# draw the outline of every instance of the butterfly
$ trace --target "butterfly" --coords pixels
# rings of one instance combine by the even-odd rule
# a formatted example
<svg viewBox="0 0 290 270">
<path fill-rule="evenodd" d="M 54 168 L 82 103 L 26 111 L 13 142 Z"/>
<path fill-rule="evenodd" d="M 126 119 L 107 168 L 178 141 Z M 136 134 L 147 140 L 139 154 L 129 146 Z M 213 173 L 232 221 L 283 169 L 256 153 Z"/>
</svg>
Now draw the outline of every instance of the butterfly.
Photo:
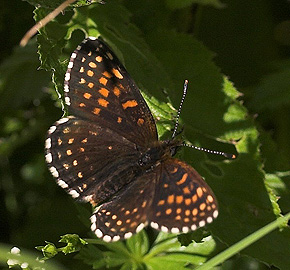
<svg viewBox="0 0 290 270">
<path fill-rule="evenodd" d="M 85 39 L 76 49 L 71 56 L 65 76 L 64 87 L 65 102 L 68 107 L 69 116 L 62 118 L 50 127 L 45 144 L 47 164 L 58 185 L 65 189 L 72 197 L 85 202 L 89 202 L 96 207 L 91 219 L 91 228 L 98 238 L 108 242 L 126 239 L 143 229 L 147 225 L 164 232 L 179 233 L 187 233 L 212 222 L 218 215 L 218 206 L 217 201 L 211 189 L 200 175 L 189 165 L 174 157 L 182 142 L 174 137 L 163 141 L 159 141 L 155 122 L 149 108 L 135 83 L 111 49 L 100 39 L 90 37 Z"/>
</svg>

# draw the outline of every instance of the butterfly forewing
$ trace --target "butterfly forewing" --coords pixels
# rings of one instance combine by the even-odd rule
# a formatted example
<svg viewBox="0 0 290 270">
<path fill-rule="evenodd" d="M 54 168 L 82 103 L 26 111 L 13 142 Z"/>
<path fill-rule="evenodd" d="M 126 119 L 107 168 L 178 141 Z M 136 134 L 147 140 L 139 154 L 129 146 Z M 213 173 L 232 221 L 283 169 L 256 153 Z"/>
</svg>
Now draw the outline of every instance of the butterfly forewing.
<svg viewBox="0 0 290 270">
<path fill-rule="evenodd" d="M 98 39 L 93 39 L 89 38 L 84 40 L 72 55 L 69 64 L 65 79 L 65 99 L 70 114 L 89 120 L 98 124 L 103 127 L 107 127 L 122 135 L 132 141 L 141 145 L 145 145 L 153 141 L 157 140 L 157 133 L 155 123 L 151 113 L 139 90 L 130 76 L 112 51 L 108 47 L 105 43 Z"/>
<path fill-rule="evenodd" d="M 109 198 L 119 190 L 126 184 L 133 180 L 138 168 L 135 166 L 135 162 L 138 158 L 138 153 L 134 144 L 120 135 L 114 133 L 108 128 L 95 125 L 91 122 L 73 117 L 64 118 L 51 127 L 46 143 L 46 159 L 52 173 L 57 179 L 58 184 L 67 190 L 73 197 L 94 203 L 99 203 Z"/>
</svg>

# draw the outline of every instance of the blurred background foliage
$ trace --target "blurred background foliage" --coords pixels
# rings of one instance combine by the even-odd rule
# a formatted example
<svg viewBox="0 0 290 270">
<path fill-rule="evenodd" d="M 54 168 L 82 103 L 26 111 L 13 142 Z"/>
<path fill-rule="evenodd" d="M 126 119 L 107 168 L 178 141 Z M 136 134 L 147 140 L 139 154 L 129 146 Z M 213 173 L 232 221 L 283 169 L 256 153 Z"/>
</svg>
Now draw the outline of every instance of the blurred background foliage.
<svg viewBox="0 0 290 270">
<path fill-rule="evenodd" d="M 38 41 L 34 37 L 24 49 L 18 45 L 25 32 L 34 24 L 33 16 L 34 6 L 41 7 L 34 13 L 38 20 L 58 5 L 62 1 L 1 1 L 0 16 L 0 187 L 0 242 L 32 250 L 46 241 L 57 242 L 61 234 L 73 233 L 88 237 L 90 206 L 78 205 L 56 185 L 47 169 L 44 158 L 44 143 L 46 132 L 52 123 L 63 115 L 58 94 L 54 91 L 55 84 L 62 95 L 63 76 L 69 55 L 85 35 L 80 31 L 73 32 L 74 27 L 90 34 L 101 34 L 118 54 L 141 89 L 145 91 L 155 116 L 159 114 L 168 120 L 157 124 L 162 136 L 171 125 L 170 107 L 164 105 L 167 99 L 164 91 L 168 94 L 174 106 L 178 107 L 184 78 L 189 80 L 191 92 L 184 106 L 182 117 L 186 127 L 186 138 L 205 147 L 230 152 L 237 151 L 228 142 L 236 143 L 238 152 L 243 152 L 236 164 L 231 166 L 222 160 L 184 149 L 183 157 L 199 171 L 213 188 L 220 202 L 221 218 L 210 227 L 216 240 L 211 253 L 204 256 L 209 258 L 279 215 L 290 211 L 289 181 L 290 147 L 290 6 L 287 0 L 226 0 L 220 1 L 210 0 L 114 1 L 106 0 L 104 4 L 93 3 L 73 13 L 72 8 L 43 30 Z M 265 251 L 254 248 L 243 253 L 254 257 L 237 256 L 224 263 L 219 269 L 277 269 L 272 264 L 282 268 L 290 264 L 288 259 L 271 254 L 270 244 L 283 255 L 289 246 L 289 230 L 281 235 L 277 233 L 260 245 L 265 247 Z M 69 269 L 92 269 L 83 260 L 73 260 L 70 255 L 56 258 Z M 251 197 L 259 196 L 253 205 L 242 202 L 246 193 Z M 240 124 L 235 125 L 225 118 L 227 110 L 231 120 L 236 114 Z M 149 241 L 154 233 L 148 228 Z M 52 73 L 44 70 L 56 69 L 51 81 Z M 235 91 L 229 80 L 240 92 Z M 170 116 L 162 115 L 163 109 Z M 281 238 L 286 242 L 276 243 Z M 223 79 L 222 73 L 230 80 Z M 199 162 L 189 162 L 193 159 Z"/>
</svg>

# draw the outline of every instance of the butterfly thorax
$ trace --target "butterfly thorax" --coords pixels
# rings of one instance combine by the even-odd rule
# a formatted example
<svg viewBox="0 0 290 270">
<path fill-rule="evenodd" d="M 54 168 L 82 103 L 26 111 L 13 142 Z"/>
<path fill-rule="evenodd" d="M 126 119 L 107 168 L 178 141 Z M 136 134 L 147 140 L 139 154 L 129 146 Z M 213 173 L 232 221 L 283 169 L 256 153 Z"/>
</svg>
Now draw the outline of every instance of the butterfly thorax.
<svg viewBox="0 0 290 270">
<path fill-rule="evenodd" d="M 140 158 L 138 161 L 139 166 L 144 170 L 148 171 L 151 170 L 160 164 L 165 160 L 175 155 L 177 151 L 181 144 L 180 141 L 176 140 L 167 140 L 165 141 L 157 141 L 155 142 L 142 153 Z"/>
</svg>

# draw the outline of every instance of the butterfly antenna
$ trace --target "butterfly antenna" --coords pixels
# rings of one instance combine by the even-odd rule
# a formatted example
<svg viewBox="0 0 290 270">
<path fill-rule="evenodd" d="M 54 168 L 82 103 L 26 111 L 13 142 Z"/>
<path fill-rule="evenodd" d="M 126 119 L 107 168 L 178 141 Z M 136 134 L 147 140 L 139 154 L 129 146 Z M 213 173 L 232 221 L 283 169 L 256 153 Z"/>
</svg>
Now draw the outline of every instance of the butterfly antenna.
<svg viewBox="0 0 290 270">
<path fill-rule="evenodd" d="M 197 150 L 200 151 L 206 152 L 211 154 L 220 155 L 225 157 L 229 159 L 235 159 L 236 157 L 236 155 L 223 152 L 219 151 L 206 149 L 201 147 L 199 147 L 189 144 L 183 143 L 182 146 L 189 147 Z"/>
<path fill-rule="evenodd" d="M 176 120 L 172 136 L 173 139 L 176 135 L 179 124 L 179 120 L 181 112 L 182 107 L 187 93 L 188 80 L 185 80 L 183 89 L 183 93 L 179 107 L 176 117 Z"/>
</svg>

